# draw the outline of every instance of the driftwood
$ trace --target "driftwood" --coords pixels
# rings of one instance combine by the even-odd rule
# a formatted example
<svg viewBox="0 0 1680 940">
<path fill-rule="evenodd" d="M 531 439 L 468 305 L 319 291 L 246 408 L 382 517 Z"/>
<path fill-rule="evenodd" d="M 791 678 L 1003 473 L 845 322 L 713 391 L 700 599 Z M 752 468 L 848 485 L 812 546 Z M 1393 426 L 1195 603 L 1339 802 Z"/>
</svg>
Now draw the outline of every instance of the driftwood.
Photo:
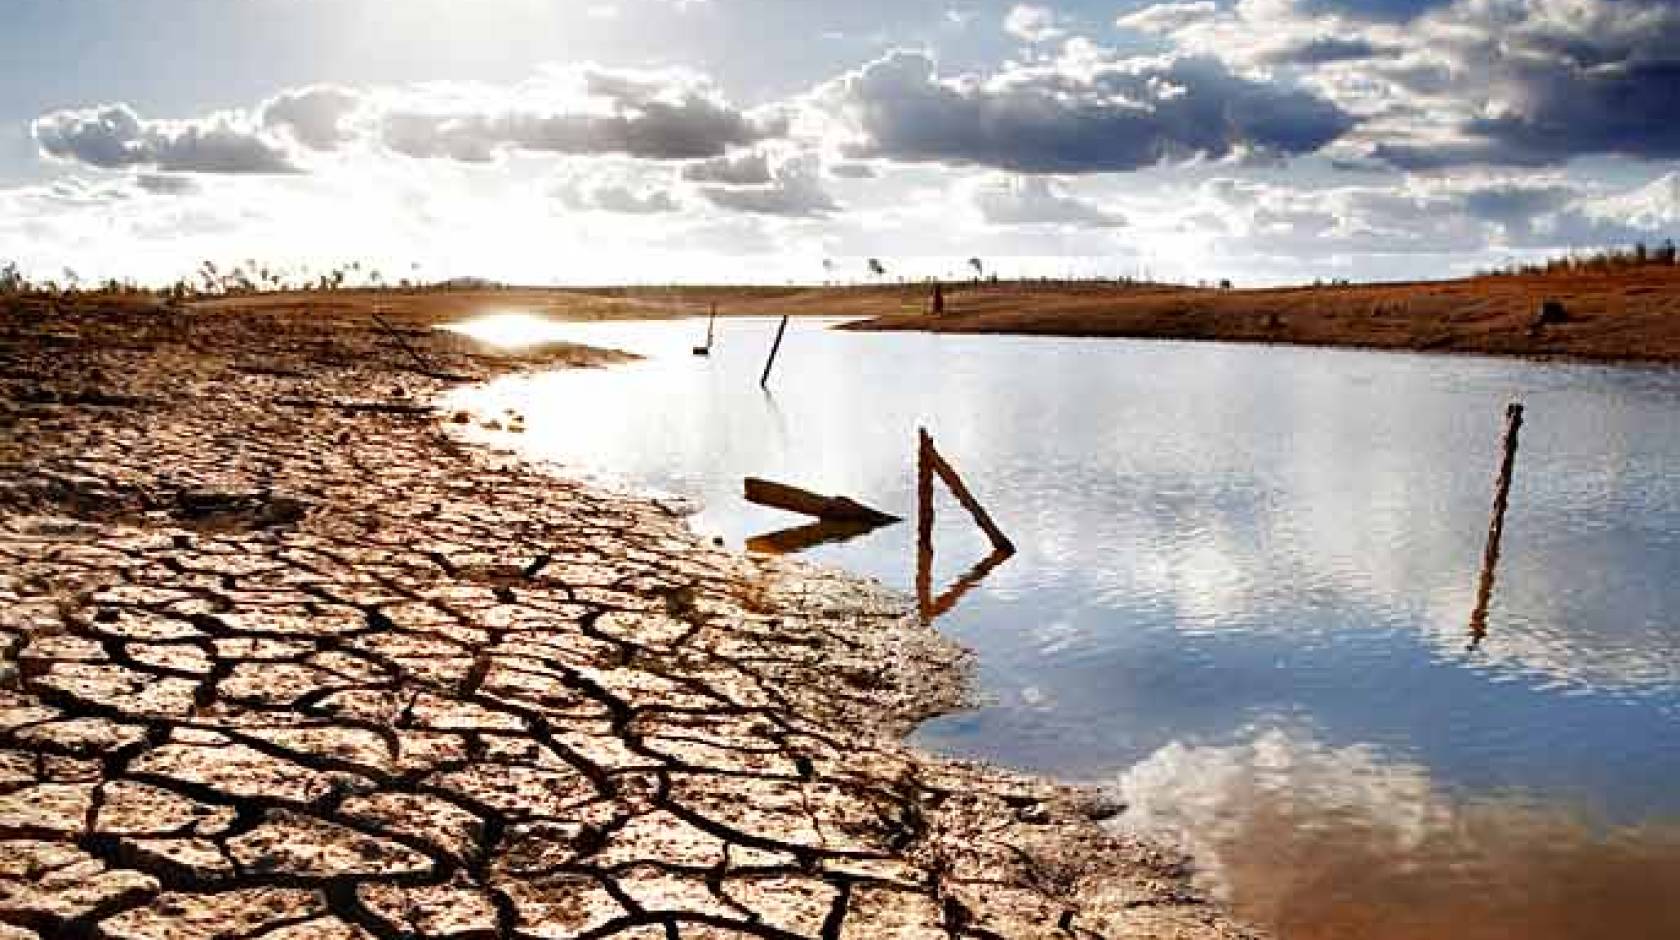
<svg viewBox="0 0 1680 940">
<path fill-rule="evenodd" d="M 885 513 L 840 496 L 824 496 L 791 486 L 755 478 L 747 478 L 744 482 L 744 496 L 750 502 L 815 517 L 830 522 L 866 523 L 879 526 L 901 521 L 900 517 Z"/>
<path fill-rule="evenodd" d="M 1524 405 L 1513 403 L 1507 407 L 1505 428 L 1502 443 L 1502 461 L 1496 485 L 1496 491 L 1479 580 L 1475 606 L 1470 619 L 1471 646 L 1475 646 L 1485 638 L 1487 631 L 1487 617 L 1495 584 L 1502 543 L 1503 530 L 1524 413 Z"/>
</svg>

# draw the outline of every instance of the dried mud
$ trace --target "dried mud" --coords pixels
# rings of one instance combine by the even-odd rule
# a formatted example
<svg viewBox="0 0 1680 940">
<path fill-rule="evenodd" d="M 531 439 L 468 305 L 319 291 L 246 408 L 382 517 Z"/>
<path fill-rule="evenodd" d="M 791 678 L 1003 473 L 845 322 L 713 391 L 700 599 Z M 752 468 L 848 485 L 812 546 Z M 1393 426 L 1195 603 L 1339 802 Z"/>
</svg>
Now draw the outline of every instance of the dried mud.
<svg viewBox="0 0 1680 940">
<path fill-rule="evenodd" d="M 210 938 L 915 937 L 1249 937 L 1187 887 L 1182 859 L 1107 833 L 1093 821 L 1115 810 L 1081 791 L 915 753 L 899 740 L 912 723 L 961 699 L 962 654 L 910 616 L 900 598 L 839 576 L 706 546 L 657 503 L 599 492 L 459 443 L 427 403 L 448 384 L 533 365 L 596 365 L 614 356 L 566 347 L 529 359 L 503 359 L 400 320 L 399 333 L 299 311 L 236 315 L 31 304 L 0 311 L 0 902 L 0 937 Z"/>
</svg>

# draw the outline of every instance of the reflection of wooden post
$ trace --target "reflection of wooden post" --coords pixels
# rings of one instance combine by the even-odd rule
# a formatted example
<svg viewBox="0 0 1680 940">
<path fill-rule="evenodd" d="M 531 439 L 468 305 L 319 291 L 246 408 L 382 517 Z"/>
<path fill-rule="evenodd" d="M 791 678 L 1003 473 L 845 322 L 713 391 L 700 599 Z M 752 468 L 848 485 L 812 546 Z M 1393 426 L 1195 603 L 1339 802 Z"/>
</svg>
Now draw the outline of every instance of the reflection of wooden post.
<svg viewBox="0 0 1680 940">
<path fill-rule="evenodd" d="M 788 324 L 789 317 L 785 314 L 779 325 L 774 342 L 761 377 L 761 388 L 766 388 L 771 372 Z"/>
<path fill-rule="evenodd" d="M 710 305 L 710 310 L 706 346 L 708 350 L 712 347 L 714 339 L 714 334 L 715 322 L 717 311 L 717 306 L 715 302 Z"/>
<path fill-rule="evenodd" d="M 1470 629 L 1473 647 L 1486 636 L 1486 624 L 1500 556 L 1503 532 L 1524 410 L 1520 403 L 1513 403 L 1507 406 L 1505 427 L 1502 444 L 1502 460 L 1479 580 L 1475 608 L 1471 616 Z"/>
</svg>

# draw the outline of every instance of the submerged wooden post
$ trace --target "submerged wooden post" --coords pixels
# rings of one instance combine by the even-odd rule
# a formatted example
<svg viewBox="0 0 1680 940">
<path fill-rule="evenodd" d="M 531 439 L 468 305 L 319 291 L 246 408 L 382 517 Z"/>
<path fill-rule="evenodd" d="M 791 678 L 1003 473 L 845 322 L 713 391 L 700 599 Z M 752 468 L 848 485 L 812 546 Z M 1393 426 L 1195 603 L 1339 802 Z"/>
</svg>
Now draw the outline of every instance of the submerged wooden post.
<svg viewBox="0 0 1680 940">
<path fill-rule="evenodd" d="M 1511 403 L 1506 409 L 1506 421 L 1502 444 L 1502 461 L 1496 485 L 1496 491 L 1479 580 L 1475 607 L 1470 618 L 1470 631 L 1473 647 L 1486 636 L 1486 623 L 1500 557 L 1504 524 L 1525 408 L 1519 403 Z"/>
<path fill-rule="evenodd" d="M 766 388 L 771 372 L 788 324 L 789 317 L 784 315 L 779 325 L 774 342 L 761 377 L 761 388 Z"/>
</svg>

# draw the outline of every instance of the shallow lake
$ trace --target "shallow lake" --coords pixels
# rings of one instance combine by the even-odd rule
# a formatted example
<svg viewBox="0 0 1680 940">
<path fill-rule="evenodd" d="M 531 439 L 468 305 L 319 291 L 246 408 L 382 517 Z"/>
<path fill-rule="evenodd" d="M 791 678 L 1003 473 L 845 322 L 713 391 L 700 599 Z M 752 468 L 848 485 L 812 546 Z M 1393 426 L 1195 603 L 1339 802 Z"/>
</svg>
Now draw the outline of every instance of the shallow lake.
<svg viewBox="0 0 1680 940">
<path fill-rule="evenodd" d="M 1020 550 L 954 599 L 938 627 L 975 651 L 980 707 L 925 723 L 915 740 L 930 749 L 1112 788 L 1130 807 L 1116 822 L 1194 851 L 1204 883 L 1285 937 L 1680 937 L 1680 587 L 1680 371 L 1290 348 L 1108 340 L 839 333 L 813 320 L 791 325 L 767 392 L 757 384 L 776 321 L 723 319 L 710 357 L 693 356 L 704 321 L 553 325 L 552 336 L 643 353 L 647 360 L 613 369 L 507 378 L 460 394 L 452 407 L 525 414 L 525 433 L 487 436 L 590 478 L 689 497 L 702 503 L 695 527 L 737 543 L 805 520 L 743 502 L 742 477 L 762 476 L 914 517 L 916 429 L 924 426 Z M 1470 635 L 1506 404 L 1528 407 L 1485 635 Z M 911 590 L 915 570 L 914 521 L 806 551 L 805 556 Z M 939 491 L 933 592 L 959 584 L 990 549 L 966 513 Z"/>
</svg>

